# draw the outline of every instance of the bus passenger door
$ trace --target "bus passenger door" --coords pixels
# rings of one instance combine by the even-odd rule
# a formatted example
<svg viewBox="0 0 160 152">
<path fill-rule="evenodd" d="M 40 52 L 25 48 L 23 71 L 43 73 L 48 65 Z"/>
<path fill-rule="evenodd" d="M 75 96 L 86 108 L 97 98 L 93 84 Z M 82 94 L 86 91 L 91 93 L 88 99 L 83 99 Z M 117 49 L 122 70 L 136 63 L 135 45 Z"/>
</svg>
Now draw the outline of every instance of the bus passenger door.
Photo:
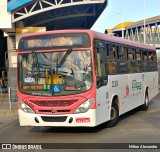
<svg viewBox="0 0 160 152">
<path fill-rule="evenodd" d="M 96 40 L 95 43 L 94 49 L 95 63 L 96 79 L 97 83 L 96 96 L 96 108 L 97 106 L 96 112 L 97 124 L 99 124 L 106 121 L 108 119 L 109 115 L 109 114 L 106 113 L 110 110 L 107 110 L 108 105 L 107 107 L 108 100 L 106 96 L 106 94 L 108 91 L 107 87 L 108 81 L 107 66 L 107 54 L 105 44 L 103 41 Z"/>
</svg>

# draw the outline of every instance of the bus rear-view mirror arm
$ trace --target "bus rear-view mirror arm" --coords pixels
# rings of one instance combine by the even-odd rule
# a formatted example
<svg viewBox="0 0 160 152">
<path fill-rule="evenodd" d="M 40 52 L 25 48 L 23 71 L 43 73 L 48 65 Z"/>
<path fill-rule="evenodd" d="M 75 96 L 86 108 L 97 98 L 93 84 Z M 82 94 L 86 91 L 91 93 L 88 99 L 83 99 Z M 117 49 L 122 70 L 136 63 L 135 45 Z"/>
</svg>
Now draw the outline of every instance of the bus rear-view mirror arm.
<svg viewBox="0 0 160 152">
<path fill-rule="evenodd" d="M 108 82 L 109 81 L 103 78 L 97 78 L 97 89 L 103 86 L 107 85 Z"/>
</svg>

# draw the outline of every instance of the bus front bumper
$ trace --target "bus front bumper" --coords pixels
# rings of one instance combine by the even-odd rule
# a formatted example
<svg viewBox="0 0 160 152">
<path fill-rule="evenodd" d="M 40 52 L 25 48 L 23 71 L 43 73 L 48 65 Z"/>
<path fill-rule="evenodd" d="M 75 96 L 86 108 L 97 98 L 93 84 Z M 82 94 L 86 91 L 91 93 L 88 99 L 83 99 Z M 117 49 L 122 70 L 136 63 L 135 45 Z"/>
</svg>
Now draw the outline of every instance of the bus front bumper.
<svg viewBox="0 0 160 152">
<path fill-rule="evenodd" d="M 74 114 L 56 115 L 50 115 L 36 114 L 26 113 L 20 109 L 18 110 L 20 126 L 54 126 L 71 127 L 92 127 L 96 126 L 96 110 L 94 109 L 90 109 L 85 113 Z"/>
</svg>

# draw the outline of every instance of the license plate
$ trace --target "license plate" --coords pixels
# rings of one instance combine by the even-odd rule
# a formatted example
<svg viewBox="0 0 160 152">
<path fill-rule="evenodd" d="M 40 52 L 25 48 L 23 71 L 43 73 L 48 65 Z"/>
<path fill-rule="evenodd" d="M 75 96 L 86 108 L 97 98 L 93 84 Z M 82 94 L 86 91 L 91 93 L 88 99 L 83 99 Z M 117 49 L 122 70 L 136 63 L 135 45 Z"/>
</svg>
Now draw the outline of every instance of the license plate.
<svg viewBox="0 0 160 152">
<path fill-rule="evenodd" d="M 90 122 L 90 118 L 76 118 L 76 123 L 89 123 Z"/>
</svg>

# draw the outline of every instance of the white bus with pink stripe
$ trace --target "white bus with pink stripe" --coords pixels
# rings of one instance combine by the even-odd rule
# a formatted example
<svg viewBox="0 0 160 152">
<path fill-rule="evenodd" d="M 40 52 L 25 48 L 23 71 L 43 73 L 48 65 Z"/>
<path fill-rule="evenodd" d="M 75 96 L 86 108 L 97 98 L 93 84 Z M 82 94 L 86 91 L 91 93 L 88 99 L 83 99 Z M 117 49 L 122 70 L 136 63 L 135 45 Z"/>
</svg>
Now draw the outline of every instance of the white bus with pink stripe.
<svg viewBox="0 0 160 152">
<path fill-rule="evenodd" d="M 20 126 L 56 126 L 75 127 L 79 126 L 92 127 L 99 125 L 103 123 L 110 127 L 114 126 L 118 123 L 120 115 L 140 106 L 143 110 L 147 110 L 149 105 L 149 101 L 158 94 L 158 77 L 156 51 L 154 47 L 130 41 L 89 30 L 58 30 L 41 33 L 27 34 L 20 39 L 17 52 L 18 64 L 17 72 L 18 98 L 19 102 L 18 107 Z"/>
</svg>

